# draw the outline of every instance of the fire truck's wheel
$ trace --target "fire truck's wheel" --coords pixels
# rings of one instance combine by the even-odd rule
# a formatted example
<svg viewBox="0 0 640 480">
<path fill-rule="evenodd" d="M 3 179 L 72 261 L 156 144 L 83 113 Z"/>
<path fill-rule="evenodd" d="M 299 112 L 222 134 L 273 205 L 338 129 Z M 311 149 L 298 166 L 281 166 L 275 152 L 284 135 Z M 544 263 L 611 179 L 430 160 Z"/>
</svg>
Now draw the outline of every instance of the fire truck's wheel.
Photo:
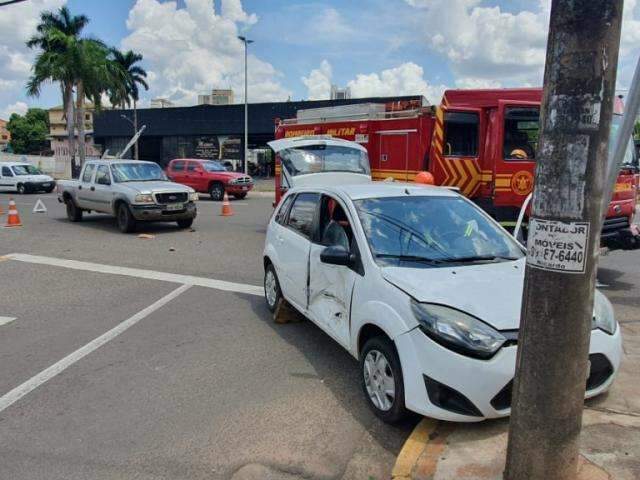
<svg viewBox="0 0 640 480">
<path fill-rule="evenodd" d="M 222 201 L 224 197 L 225 189 L 223 184 L 219 182 L 215 182 L 210 186 L 209 193 L 213 201 Z"/>
</svg>

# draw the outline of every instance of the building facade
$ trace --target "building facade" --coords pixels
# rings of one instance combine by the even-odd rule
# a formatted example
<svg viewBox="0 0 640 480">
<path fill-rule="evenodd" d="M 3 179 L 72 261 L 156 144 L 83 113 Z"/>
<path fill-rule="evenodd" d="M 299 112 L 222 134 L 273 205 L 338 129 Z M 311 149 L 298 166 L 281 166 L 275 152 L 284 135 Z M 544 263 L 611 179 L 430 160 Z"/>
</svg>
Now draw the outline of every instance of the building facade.
<svg viewBox="0 0 640 480">
<path fill-rule="evenodd" d="M 211 94 L 198 95 L 198 105 L 229 105 L 234 103 L 234 94 L 233 90 L 229 89 L 212 89 Z"/>
<path fill-rule="evenodd" d="M 62 105 L 51 108 L 48 112 L 50 127 L 49 137 L 51 144 L 51 149 L 56 157 L 61 158 L 69 157 L 70 155 L 65 113 Z M 100 156 L 100 151 L 94 143 L 93 119 L 95 107 L 92 103 L 86 102 L 84 106 L 85 110 L 83 121 L 84 121 L 85 137 L 85 150 L 87 156 Z M 76 155 L 77 151 L 78 140 L 76 131 L 75 139 L 76 141 Z"/>
<path fill-rule="evenodd" d="M 7 149 L 11 138 L 11 133 L 7 130 L 6 126 L 8 122 L 0 118 L 0 151 L 3 151 Z"/>
<path fill-rule="evenodd" d="M 242 160 L 244 155 L 244 104 L 239 104 L 213 106 L 204 105 L 166 109 L 138 109 L 138 125 L 147 125 L 138 142 L 140 159 L 155 161 L 164 166 L 173 158 L 195 158 L 228 160 L 235 164 Z M 268 148 L 267 143 L 275 138 L 275 123 L 282 119 L 295 118 L 298 110 L 364 103 L 383 103 L 407 101 L 426 102 L 422 96 L 406 96 L 404 97 L 380 97 L 343 100 L 256 103 L 248 105 L 249 136 L 248 141 L 250 150 Z M 103 150 L 108 149 L 111 154 L 121 151 L 132 137 L 131 124 L 121 117 L 132 118 L 133 111 L 119 110 L 104 110 L 95 116 L 94 123 L 95 141 Z"/>
<path fill-rule="evenodd" d="M 150 108 L 168 108 L 175 107 L 175 104 L 169 100 L 164 98 L 155 98 L 150 101 Z"/>
</svg>

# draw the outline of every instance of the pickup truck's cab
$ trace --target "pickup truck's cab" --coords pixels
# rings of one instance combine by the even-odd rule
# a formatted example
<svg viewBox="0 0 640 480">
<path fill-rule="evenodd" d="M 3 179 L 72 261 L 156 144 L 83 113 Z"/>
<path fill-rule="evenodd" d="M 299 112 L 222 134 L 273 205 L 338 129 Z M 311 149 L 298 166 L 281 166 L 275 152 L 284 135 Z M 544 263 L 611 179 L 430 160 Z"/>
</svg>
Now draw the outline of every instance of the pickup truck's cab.
<svg viewBox="0 0 640 480">
<path fill-rule="evenodd" d="M 42 173 L 37 167 L 25 162 L 2 162 L 0 165 L 0 191 L 14 191 L 20 194 L 42 191 L 49 193 L 54 189 L 56 184 L 55 180 L 51 177 Z"/>
<path fill-rule="evenodd" d="M 82 219 L 83 212 L 97 212 L 111 214 L 117 217 L 118 226 L 124 234 L 135 230 L 137 222 L 148 221 L 177 222 L 182 229 L 190 227 L 197 214 L 195 202 L 197 194 L 192 188 L 169 181 L 156 163 L 131 160 L 101 160 L 86 162 L 78 180 L 58 182 L 58 199 L 67 205 L 67 215 L 70 220 L 76 222 Z"/>
<path fill-rule="evenodd" d="M 253 188 L 253 179 L 247 175 L 230 171 L 220 162 L 211 160 L 193 159 L 173 159 L 167 167 L 167 175 L 171 180 L 193 188 L 198 192 L 209 193 L 213 201 L 222 201 L 225 192 L 239 199 L 245 198 Z"/>
</svg>

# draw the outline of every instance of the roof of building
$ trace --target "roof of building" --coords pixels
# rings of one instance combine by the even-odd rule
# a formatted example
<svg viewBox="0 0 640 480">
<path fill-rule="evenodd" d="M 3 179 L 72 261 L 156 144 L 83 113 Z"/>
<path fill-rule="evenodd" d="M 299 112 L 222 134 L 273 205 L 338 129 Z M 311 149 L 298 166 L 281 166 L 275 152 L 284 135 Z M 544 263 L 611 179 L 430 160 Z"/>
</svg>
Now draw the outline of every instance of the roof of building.
<svg viewBox="0 0 640 480">
<path fill-rule="evenodd" d="M 143 136 L 177 136 L 242 134 L 244 130 L 244 104 L 232 104 L 230 105 L 201 105 L 186 107 L 176 107 L 164 109 L 137 109 L 138 125 L 147 125 Z M 275 129 L 275 119 L 295 118 L 297 110 L 360 103 L 383 103 L 406 100 L 421 100 L 423 96 L 403 96 L 401 97 L 379 97 L 339 100 L 330 100 L 258 103 L 249 104 L 249 131 L 251 135 L 267 135 L 273 137 Z M 124 115 L 132 119 L 133 112 L 129 110 L 105 110 L 94 116 L 94 131 L 96 137 L 131 137 L 132 125 L 120 116 Z"/>
</svg>

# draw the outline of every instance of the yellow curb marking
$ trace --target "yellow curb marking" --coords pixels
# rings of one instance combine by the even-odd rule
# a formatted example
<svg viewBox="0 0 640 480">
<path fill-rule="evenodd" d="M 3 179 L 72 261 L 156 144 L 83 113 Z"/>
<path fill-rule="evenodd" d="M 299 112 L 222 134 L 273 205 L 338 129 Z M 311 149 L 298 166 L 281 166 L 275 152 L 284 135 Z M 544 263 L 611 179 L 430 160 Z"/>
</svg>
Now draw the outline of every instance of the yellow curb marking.
<svg viewBox="0 0 640 480">
<path fill-rule="evenodd" d="M 429 436 L 435 429 L 438 423 L 436 420 L 424 418 L 417 425 L 403 446 L 396 460 L 392 473 L 392 479 L 399 480 L 410 479 L 412 471 L 424 449 L 429 441 Z"/>
</svg>

